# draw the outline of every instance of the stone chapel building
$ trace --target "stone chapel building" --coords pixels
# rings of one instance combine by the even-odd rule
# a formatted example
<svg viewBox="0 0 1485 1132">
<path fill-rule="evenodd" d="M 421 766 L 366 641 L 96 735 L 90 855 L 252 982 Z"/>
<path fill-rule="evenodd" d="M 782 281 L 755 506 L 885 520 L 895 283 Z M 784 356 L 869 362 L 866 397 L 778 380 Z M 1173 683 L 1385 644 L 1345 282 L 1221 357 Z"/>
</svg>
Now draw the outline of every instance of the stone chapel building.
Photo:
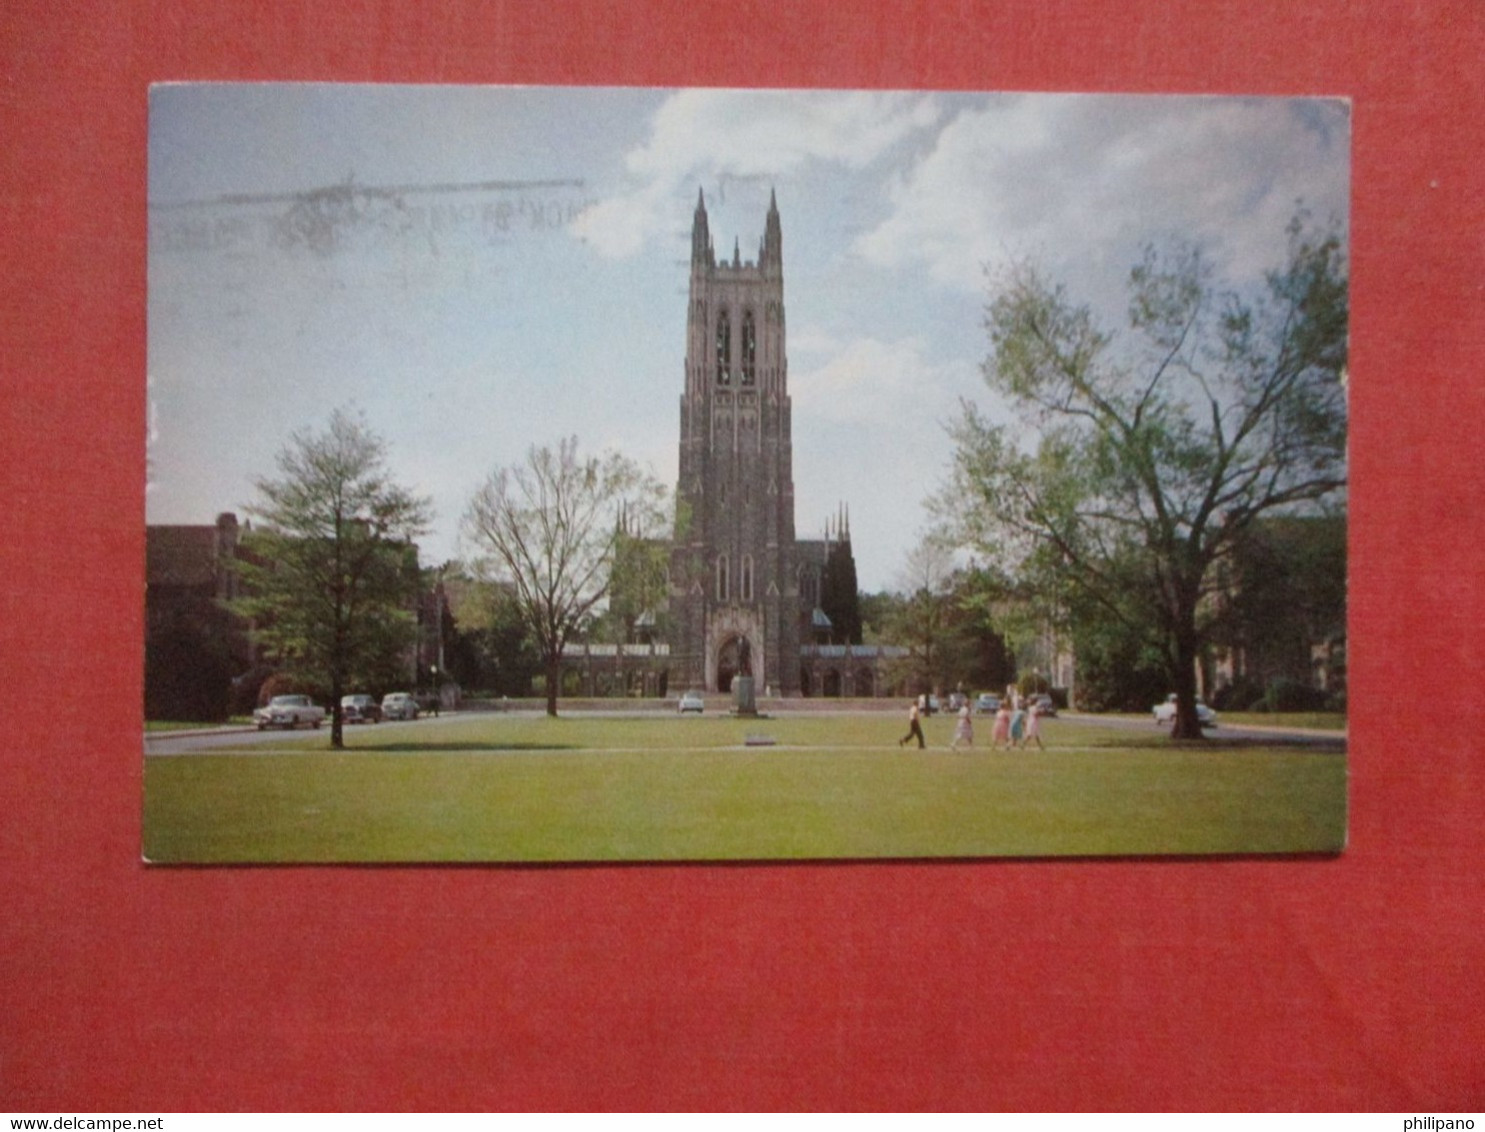
<svg viewBox="0 0 1485 1132">
<path fill-rule="evenodd" d="M 789 697 L 809 691 L 807 671 L 816 642 L 828 638 L 830 624 L 819 608 L 821 580 L 831 542 L 850 539 L 848 523 L 842 518 L 824 541 L 796 539 L 781 222 L 772 192 L 756 261 L 742 259 L 736 241 L 730 262 L 716 257 L 704 199 L 699 193 L 693 220 L 683 389 L 680 401 L 678 522 L 671 551 L 669 605 L 670 687 L 727 691 L 735 674 L 751 673 L 757 688 Z"/>
</svg>

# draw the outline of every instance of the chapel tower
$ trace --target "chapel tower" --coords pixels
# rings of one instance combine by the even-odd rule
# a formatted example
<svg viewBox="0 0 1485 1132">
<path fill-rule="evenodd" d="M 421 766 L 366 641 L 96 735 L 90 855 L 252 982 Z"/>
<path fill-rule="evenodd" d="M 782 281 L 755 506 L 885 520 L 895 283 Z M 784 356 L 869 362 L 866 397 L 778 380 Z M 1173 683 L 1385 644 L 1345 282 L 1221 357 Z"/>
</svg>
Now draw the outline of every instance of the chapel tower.
<svg viewBox="0 0 1485 1132">
<path fill-rule="evenodd" d="M 776 201 L 772 193 L 756 262 L 742 259 L 736 241 L 730 261 L 716 259 L 703 196 L 699 195 L 693 221 L 684 383 L 680 406 L 678 521 L 671 562 L 672 667 L 682 685 L 724 692 L 746 664 L 760 692 L 769 687 L 784 695 L 798 694 L 800 686 L 800 630 L 792 471 L 791 408 L 787 390 L 781 227 Z"/>
</svg>

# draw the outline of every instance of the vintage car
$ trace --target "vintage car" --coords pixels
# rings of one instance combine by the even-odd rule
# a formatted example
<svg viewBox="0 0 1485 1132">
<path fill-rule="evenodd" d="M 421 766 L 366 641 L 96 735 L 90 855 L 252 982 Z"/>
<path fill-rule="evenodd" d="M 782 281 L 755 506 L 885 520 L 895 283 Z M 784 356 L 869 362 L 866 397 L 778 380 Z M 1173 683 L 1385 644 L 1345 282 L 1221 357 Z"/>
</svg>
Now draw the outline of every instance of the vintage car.
<svg viewBox="0 0 1485 1132">
<path fill-rule="evenodd" d="M 993 714 L 999 711 L 1001 702 L 1000 697 L 990 693 L 980 693 L 974 703 L 974 711 L 979 714 Z"/>
<path fill-rule="evenodd" d="M 1164 702 L 1154 706 L 1152 710 L 1156 725 L 1171 726 L 1174 722 L 1176 711 L 1176 693 L 1171 693 Z M 1196 702 L 1196 712 L 1201 727 L 1217 727 L 1217 714 L 1199 698 Z"/>
<path fill-rule="evenodd" d="M 396 692 L 387 694 L 383 699 L 381 705 L 382 718 L 389 720 L 414 720 L 418 719 L 419 709 L 416 699 L 410 694 L 405 692 Z"/>
<path fill-rule="evenodd" d="M 678 714 L 684 714 L 688 712 L 694 712 L 701 715 L 704 711 L 704 701 L 700 693 L 692 690 L 681 695 L 678 702 Z"/>
<path fill-rule="evenodd" d="M 294 728 L 304 723 L 318 729 L 325 719 L 325 710 L 312 702 L 307 695 L 290 695 L 273 696 L 268 704 L 254 711 L 254 721 L 259 731 L 271 727 Z"/>
<path fill-rule="evenodd" d="M 379 723 L 382 716 L 381 708 L 373 696 L 365 694 L 344 695 L 341 700 L 342 721 L 347 724 L 356 723 Z"/>
</svg>

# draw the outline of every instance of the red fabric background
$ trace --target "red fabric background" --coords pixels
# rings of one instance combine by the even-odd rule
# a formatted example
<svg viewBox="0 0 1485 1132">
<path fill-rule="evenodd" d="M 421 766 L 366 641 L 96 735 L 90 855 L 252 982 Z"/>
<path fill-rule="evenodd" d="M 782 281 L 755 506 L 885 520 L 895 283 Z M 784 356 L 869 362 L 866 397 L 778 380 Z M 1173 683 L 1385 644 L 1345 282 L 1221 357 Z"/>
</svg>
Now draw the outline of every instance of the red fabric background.
<svg viewBox="0 0 1485 1132">
<path fill-rule="evenodd" d="M 1096 2 L 799 4 L 599 3 L 71 3 L 13 0 L 0 18 L 0 219 L 5 535 L 0 541 L 0 682 L 9 708 L 0 771 L 0 1107 L 46 1111 L 414 1107 L 1475 1108 L 1485 1106 L 1485 942 L 1481 929 L 1482 785 L 1480 424 L 1485 393 L 1485 177 L 1479 155 L 1485 8 L 1473 0 L 1421 4 Z M 145 869 L 138 863 L 143 535 L 146 88 L 167 79 L 766 85 L 1320 93 L 1354 98 L 1352 846 L 1340 860 L 1056 863 L 933 863 L 702 867 Z"/>
</svg>

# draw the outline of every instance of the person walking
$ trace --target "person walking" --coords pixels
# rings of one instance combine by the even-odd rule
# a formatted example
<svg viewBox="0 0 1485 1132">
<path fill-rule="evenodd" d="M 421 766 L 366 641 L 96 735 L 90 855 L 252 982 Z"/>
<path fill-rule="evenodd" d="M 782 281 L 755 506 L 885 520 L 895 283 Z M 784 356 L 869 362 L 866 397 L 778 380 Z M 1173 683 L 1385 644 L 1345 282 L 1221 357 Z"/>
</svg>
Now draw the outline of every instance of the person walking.
<svg viewBox="0 0 1485 1132">
<path fill-rule="evenodd" d="M 1018 705 L 1011 714 L 1009 725 L 1009 746 L 1013 747 L 1020 746 L 1023 740 L 1026 716 L 1025 708 Z"/>
<path fill-rule="evenodd" d="M 994 727 L 992 735 L 992 748 L 998 748 L 1003 742 L 1009 750 L 1010 742 L 1009 737 L 1010 731 L 1011 711 L 1008 699 L 1002 701 L 996 713 Z"/>
<path fill-rule="evenodd" d="M 966 702 L 960 709 L 953 739 L 950 745 L 951 749 L 958 750 L 961 743 L 972 748 L 973 744 L 973 732 L 971 714 L 969 706 Z"/>
<path fill-rule="evenodd" d="M 1039 749 L 1045 749 L 1040 733 L 1040 725 L 1041 705 L 1039 700 L 1033 699 L 1027 708 L 1024 739 L 1022 746 L 1029 747 L 1034 740 Z"/>
<path fill-rule="evenodd" d="M 918 701 L 914 700 L 910 705 L 909 716 L 909 733 L 899 740 L 899 747 L 903 746 L 910 740 L 916 737 L 919 750 L 924 749 L 926 745 L 920 721 L 920 714 Z"/>
</svg>

